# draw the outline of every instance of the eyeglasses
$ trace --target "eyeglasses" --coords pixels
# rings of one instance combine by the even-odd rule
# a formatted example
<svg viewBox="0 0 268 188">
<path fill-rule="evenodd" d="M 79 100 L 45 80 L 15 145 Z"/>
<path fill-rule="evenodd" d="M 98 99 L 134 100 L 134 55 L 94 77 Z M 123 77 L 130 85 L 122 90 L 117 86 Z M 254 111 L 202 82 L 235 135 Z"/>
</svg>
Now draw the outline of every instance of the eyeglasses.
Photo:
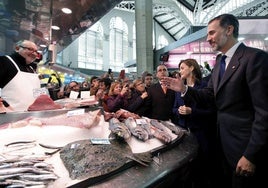
<svg viewBox="0 0 268 188">
<path fill-rule="evenodd" d="M 40 54 L 36 51 L 38 50 L 32 49 L 34 48 L 27 47 L 20 45 L 21 48 L 26 49 L 32 53 L 35 53 L 36 55 Z"/>
</svg>

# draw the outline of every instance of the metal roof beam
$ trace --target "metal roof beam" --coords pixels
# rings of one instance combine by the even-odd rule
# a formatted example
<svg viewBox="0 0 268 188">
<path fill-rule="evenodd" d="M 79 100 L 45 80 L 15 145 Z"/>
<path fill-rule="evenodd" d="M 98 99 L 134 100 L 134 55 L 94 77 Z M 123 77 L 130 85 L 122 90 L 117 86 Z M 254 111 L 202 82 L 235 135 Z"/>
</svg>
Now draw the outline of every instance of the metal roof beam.
<svg viewBox="0 0 268 188">
<path fill-rule="evenodd" d="M 173 20 L 175 20 L 175 17 L 171 17 L 171 18 L 161 22 L 159 23 L 164 24 L 170 22 Z"/>
<path fill-rule="evenodd" d="M 167 32 L 168 35 L 173 39 L 175 40 L 173 41 L 177 41 L 177 40 L 168 30 L 167 31 L 165 27 L 163 27 L 163 26 L 157 19 L 153 18 L 154 21 L 159 24 L 160 27 Z"/>
<path fill-rule="evenodd" d="M 163 16 L 168 14 L 166 13 L 161 13 L 156 15 L 153 17 L 158 17 Z"/>
<path fill-rule="evenodd" d="M 175 24 L 172 26 L 168 28 L 165 29 L 170 30 L 175 27 L 179 25 L 180 25 L 181 22 L 177 22 L 179 23 Z"/>
<path fill-rule="evenodd" d="M 184 28 L 183 26 L 182 28 L 177 31 L 177 32 L 173 34 L 174 36 L 181 32 Z"/>
</svg>

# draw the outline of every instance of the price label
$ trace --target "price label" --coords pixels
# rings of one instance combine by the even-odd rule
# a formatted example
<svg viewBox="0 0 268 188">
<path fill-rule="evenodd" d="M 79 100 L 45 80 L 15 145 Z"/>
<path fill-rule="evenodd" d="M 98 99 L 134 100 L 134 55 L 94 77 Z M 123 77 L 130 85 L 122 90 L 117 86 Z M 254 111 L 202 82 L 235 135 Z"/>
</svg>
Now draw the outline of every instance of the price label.
<svg viewBox="0 0 268 188">
<path fill-rule="evenodd" d="M 90 139 L 91 143 L 94 144 L 111 144 L 109 140 L 110 139 L 104 138 L 94 138 Z"/>
<path fill-rule="evenodd" d="M 33 89 L 33 94 L 34 98 L 36 98 L 40 96 L 41 95 L 49 95 L 48 89 L 43 87 L 44 88 L 39 88 Z"/>
<path fill-rule="evenodd" d="M 67 113 L 67 116 L 70 116 L 81 115 L 85 113 L 85 109 L 79 109 L 75 110 L 69 111 Z"/>
</svg>

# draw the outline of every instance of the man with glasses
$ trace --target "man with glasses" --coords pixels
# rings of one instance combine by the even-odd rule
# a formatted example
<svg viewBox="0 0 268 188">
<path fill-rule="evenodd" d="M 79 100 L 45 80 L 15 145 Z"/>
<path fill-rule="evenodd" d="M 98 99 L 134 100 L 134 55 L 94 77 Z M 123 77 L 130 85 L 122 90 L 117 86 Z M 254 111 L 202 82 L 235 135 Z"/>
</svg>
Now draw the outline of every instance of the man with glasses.
<svg viewBox="0 0 268 188">
<path fill-rule="evenodd" d="M 28 106 L 32 104 L 35 99 L 33 93 L 34 89 L 40 88 L 40 80 L 34 69 L 31 65 L 39 57 L 39 53 L 37 51 L 37 46 L 35 43 L 28 40 L 22 40 L 16 43 L 14 52 L 10 55 L 0 56 L 0 88 L 2 88 L 2 98 L 6 100 L 14 109 L 16 111 L 23 111 L 27 110 Z"/>
</svg>

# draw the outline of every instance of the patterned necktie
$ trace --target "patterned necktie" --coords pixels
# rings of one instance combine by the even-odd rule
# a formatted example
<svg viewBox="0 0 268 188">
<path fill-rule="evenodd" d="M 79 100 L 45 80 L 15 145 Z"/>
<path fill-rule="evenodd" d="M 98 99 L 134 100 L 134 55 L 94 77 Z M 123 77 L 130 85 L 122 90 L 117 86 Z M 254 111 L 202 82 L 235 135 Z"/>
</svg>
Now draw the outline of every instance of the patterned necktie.
<svg viewBox="0 0 268 188">
<path fill-rule="evenodd" d="M 167 87 L 160 82 L 160 84 L 164 93 L 166 94 L 167 88 Z"/>
<path fill-rule="evenodd" d="M 227 56 L 225 55 L 224 54 L 221 58 L 220 65 L 220 71 L 219 76 L 219 80 L 221 80 L 225 71 L 226 64 L 225 60 Z"/>
<path fill-rule="evenodd" d="M 163 85 L 161 85 L 163 91 L 166 95 L 167 89 L 167 87 Z"/>
</svg>

